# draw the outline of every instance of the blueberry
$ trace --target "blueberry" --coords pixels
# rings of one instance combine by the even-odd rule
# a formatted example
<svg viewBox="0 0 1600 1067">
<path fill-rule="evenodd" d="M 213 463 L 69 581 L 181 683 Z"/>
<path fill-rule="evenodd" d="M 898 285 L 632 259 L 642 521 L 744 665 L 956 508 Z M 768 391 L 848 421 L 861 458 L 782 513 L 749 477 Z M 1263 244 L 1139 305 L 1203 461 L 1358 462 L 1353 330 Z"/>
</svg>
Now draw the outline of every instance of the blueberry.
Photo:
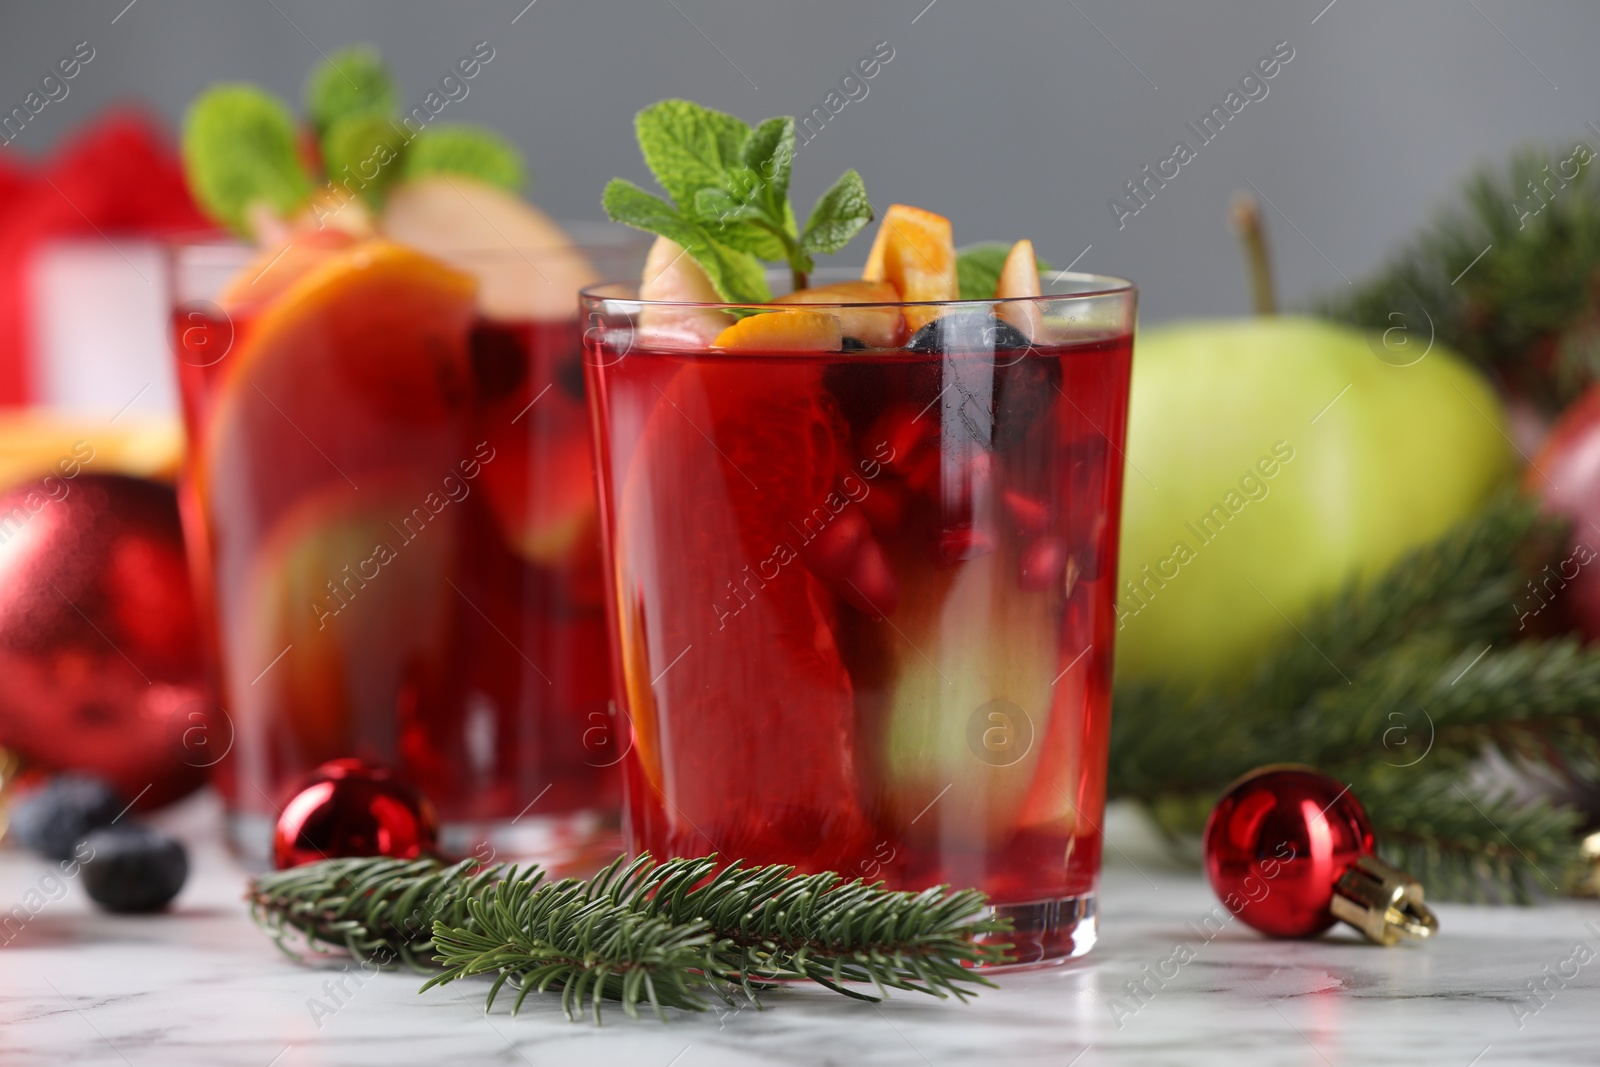
<svg viewBox="0 0 1600 1067">
<path fill-rule="evenodd" d="M 130 825 L 96 830 L 85 839 L 86 851 L 93 850 L 81 867 L 85 888 L 92 899 L 108 911 L 123 913 L 151 912 L 165 907 L 180 891 L 187 877 L 188 863 L 184 846 L 174 838 L 144 827 Z"/>
<path fill-rule="evenodd" d="M 841 351 L 848 352 L 863 351 L 868 349 L 869 347 L 865 342 L 857 338 L 850 336 L 846 336 L 842 338 L 841 347 Z"/>
<path fill-rule="evenodd" d="M 977 311 L 958 311 L 929 322 L 915 332 L 906 346 L 908 350 L 922 354 L 965 353 L 1028 349 L 1028 339 L 1012 325 L 989 313 Z"/>
<path fill-rule="evenodd" d="M 10 833 L 20 845 L 52 859 L 62 860 L 71 859 L 75 845 L 93 830 L 110 824 L 123 810 L 124 802 L 102 780 L 82 775 L 67 774 L 55 777 L 40 789 L 17 802 L 10 814 Z"/>
</svg>

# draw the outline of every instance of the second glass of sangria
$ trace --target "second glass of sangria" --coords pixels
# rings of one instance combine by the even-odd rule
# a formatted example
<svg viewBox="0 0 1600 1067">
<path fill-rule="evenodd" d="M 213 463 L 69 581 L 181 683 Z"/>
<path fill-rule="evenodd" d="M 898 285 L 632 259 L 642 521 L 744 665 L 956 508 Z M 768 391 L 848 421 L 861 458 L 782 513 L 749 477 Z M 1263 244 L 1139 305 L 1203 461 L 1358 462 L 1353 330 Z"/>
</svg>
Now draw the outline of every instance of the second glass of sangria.
<svg viewBox="0 0 1600 1067">
<path fill-rule="evenodd" d="M 635 239 L 564 234 L 509 192 L 456 175 L 409 182 L 391 193 L 378 232 L 352 233 L 335 226 L 296 229 L 261 247 L 203 242 L 173 252 L 174 341 L 191 452 L 181 498 L 194 569 L 207 612 L 219 700 L 217 737 L 232 744 L 216 769 L 234 840 L 251 857 L 264 857 L 272 823 L 298 781 L 325 760 L 352 756 L 391 766 L 427 794 L 441 814 L 441 848 L 449 854 L 534 856 L 558 868 L 580 869 L 616 853 L 621 743 L 611 706 L 597 514 L 575 291 L 605 273 L 636 270 L 645 250 Z"/>
</svg>

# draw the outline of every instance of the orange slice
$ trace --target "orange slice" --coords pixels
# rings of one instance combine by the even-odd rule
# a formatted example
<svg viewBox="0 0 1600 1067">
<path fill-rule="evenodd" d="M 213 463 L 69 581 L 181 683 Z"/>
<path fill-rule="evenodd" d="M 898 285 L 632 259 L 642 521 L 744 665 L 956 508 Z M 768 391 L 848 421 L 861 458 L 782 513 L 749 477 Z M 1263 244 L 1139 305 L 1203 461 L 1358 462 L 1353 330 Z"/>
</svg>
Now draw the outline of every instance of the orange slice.
<svg viewBox="0 0 1600 1067">
<path fill-rule="evenodd" d="M 775 353 L 802 352 L 838 352 L 842 346 L 843 331 L 840 316 L 830 312 L 796 310 L 752 315 L 723 330 L 713 342 L 713 347 L 742 351 L 759 351 Z"/>
<path fill-rule="evenodd" d="M 292 284 L 355 243 L 355 238 L 340 229 L 308 229 L 291 232 L 280 241 L 266 245 L 228 283 L 218 295 L 217 302 L 230 316 L 248 308 L 262 307 L 288 289 Z"/>
<path fill-rule="evenodd" d="M 1041 313 L 1037 302 L 1026 298 L 1039 297 L 1042 293 L 1037 264 L 1031 240 L 1020 240 L 1012 247 L 1002 267 L 995 295 L 998 301 L 997 315 L 1015 327 L 1031 341 L 1038 337 Z"/>
<path fill-rule="evenodd" d="M 870 253 L 864 276 L 865 280 L 884 280 L 894 285 L 905 302 L 953 301 L 958 295 L 956 260 L 951 225 L 947 218 L 918 208 L 897 204 L 887 209 Z M 939 316 L 939 310 L 931 308 L 908 308 L 905 312 L 906 325 L 913 331 Z"/>
<path fill-rule="evenodd" d="M 844 336 L 854 338 L 873 348 L 894 348 L 904 339 L 903 318 L 897 308 L 881 306 L 839 306 L 833 312 L 839 318 Z M 884 305 L 900 303 L 900 294 L 888 281 L 857 280 L 803 289 L 777 299 L 775 303 L 788 304 Z"/>
<path fill-rule="evenodd" d="M 366 474 L 398 468 L 448 472 L 471 446 L 462 439 L 468 388 L 466 346 L 475 290 L 470 278 L 403 246 L 375 240 L 336 253 L 289 286 L 253 320 L 238 323 L 242 341 L 228 360 L 193 460 L 194 482 L 219 537 L 229 533 L 248 540 L 307 493 L 332 483 L 359 487 Z"/>
</svg>

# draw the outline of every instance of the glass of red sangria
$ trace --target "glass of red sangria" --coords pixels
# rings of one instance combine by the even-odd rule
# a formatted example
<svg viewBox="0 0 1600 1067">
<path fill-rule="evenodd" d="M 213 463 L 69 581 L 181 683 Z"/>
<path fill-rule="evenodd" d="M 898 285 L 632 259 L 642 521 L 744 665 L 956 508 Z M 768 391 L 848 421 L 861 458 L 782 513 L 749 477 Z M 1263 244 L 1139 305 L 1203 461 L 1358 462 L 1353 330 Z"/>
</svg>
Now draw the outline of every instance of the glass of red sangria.
<svg viewBox="0 0 1600 1067">
<path fill-rule="evenodd" d="M 392 767 L 434 801 L 447 854 L 535 858 L 559 870 L 582 870 L 616 854 L 622 743 L 612 709 L 591 439 L 585 403 L 577 288 L 607 273 L 636 270 L 646 247 L 634 238 L 562 233 L 512 195 L 454 177 L 415 183 L 391 195 L 382 233 L 349 233 L 335 227 L 301 228 L 259 246 L 204 242 L 178 247 L 172 257 L 174 347 L 190 449 L 181 497 L 192 562 L 206 614 L 217 694 L 232 746 L 215 770 L 235 844 L 252 859 L 268 856 L 271 826 L 299 781 L 328 758 L 357 757 Z"/>
<path fill-rule="evenodd" d="M 1135 286 L 1115 278 L 1038 271 L 1026 241 L 1011 251 L 992 300 L 904 301 L 905 279 L 929 259 L 953 266 L 947 248 L 919 248 L 919 212 L 892 208 L 863 278 L 813 276 L 808 287 L 761 305 L 719 302 L 703 272 L 669 240 L 657 240 L 640 285 L 610 284 L 586 290 L 586 370 L 596 434 L 617 693 L 632 734 L 625 779 L 625 837 L 631 850 L 665 856 L 710 854 L 886 882 L 891 888 L 979 887 L 1015 926 L 1013 959 L 1024 965 L 1079 956 L 1093 946 L 1109 722 L 1115 583 Z"/>
</svg>

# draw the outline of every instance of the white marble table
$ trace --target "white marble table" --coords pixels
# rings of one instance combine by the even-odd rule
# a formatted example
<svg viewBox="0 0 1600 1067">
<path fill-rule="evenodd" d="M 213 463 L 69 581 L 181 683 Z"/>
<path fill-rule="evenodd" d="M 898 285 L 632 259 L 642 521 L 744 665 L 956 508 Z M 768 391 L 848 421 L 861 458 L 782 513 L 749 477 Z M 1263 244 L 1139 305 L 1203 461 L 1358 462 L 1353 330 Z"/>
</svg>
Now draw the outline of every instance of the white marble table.
<svg viewBox="0 0 1600 1067">
<path fill-rule="evenodd" d="M 121 919 L 96 912 L 77 885 L 43 908 L 0 949 L 0 1065 L 66 1067 L 190 1064 L 289 1067 L 316 1064 L 624 1064 L 642 1067 L 791 1064 L 1174 1064 L 1442 1064 L 1460 1067 L 1526 1063 L 1600 1064 L 1600 903 L 1571 902 L 1531 909 L 1444 906 L 1441 935 L 1433 944 L 1385 950 L 1344 938 L 1289 944 L 1268 942 L 1233 924 L 1207 943 L 1191 929 L 1216 903 L 1201 879 L 1122 859 L 1105 874 L 1101 944 L 1086 961 L 1048 971 L 1013 975 L 965 1007 L 903 994 L 880 1006 L 853 1003 L 821 990 L 781 990 L 765 997 L 767 1010 L 633 1021 L 614 1011 L 603 1028 L 566 1022 L 552 1001 L 533 997 L 520 1016 L 482 1012 L 483 981 L 417 994 L 418 978 L 406 972 L 347 982 L 336 1011 L 320 1018 L 311 1001 L 335 1004 L 324 984 L 343 976 L 291 964 L 250 924 L 240 897 L 244 877 L 212 836 L 215 810 L 202 801 L 175 817 L 190 845 L 195 871 L 170 915 Z M 0 852 L 0 908 L 8 912 L 39 884 L 49 866 L 14 852 Z M 1170 962 L 1182 941 L 1195 958 L 1180 966 Z M 1144 981 L 1142 1000 L 1127 993 L 1129 981 Z M 1545 983 L 1542 999 L 1529 993 L 1529 980 Z"/>
</svg>

